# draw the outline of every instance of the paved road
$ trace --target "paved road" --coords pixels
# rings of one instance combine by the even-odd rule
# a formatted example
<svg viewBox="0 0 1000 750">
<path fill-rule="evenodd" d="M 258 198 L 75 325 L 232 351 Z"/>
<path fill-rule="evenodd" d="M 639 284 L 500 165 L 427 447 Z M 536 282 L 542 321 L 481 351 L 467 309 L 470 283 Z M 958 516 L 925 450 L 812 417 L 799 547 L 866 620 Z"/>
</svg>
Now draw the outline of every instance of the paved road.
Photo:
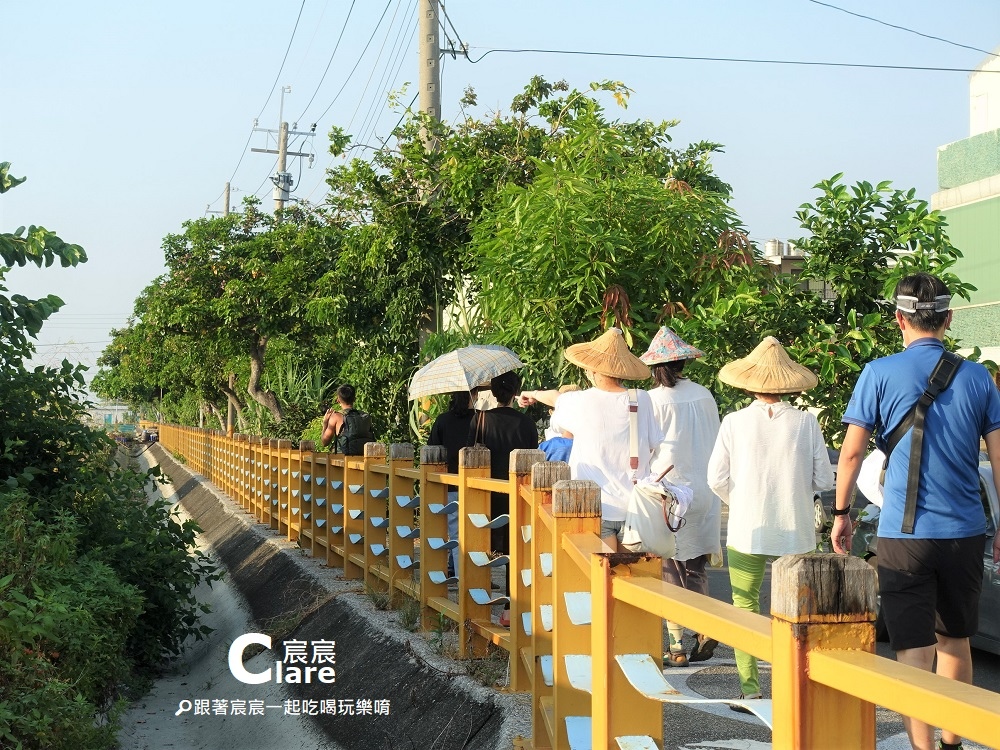
<svg viewBox="0 0 1000 750">
<path fill-rule="evenodd" d="M 718 748 L 745 750 L 759 750 L 770 747 L 770 732 L 756 719 L 733 712 L 724 705 L 708 705 L 697 708 L 669 704 L 664 710 L 665 726 L 664 748 L 683 748 L 687 750 Z M 665 675 L 679 691 L 714 698 L 732 697 L 740 693 L 732 649 L 721 645 L 712 660 L 685 668 L 665 670 Z M 903 750 L 909 747 L 899 715 L 879 708 L 876 713 L 878 750 Z M 977 686 L 1000 692 L 1000 656 L 974 650 L 975 680 Z M 710 594 L 719 601 L 732 601 L 727 568 L 709 570 Z M 762 612 L 770 612 L 770 571 L 767 572 L 760 602 Z M 768 665 L 761 663 L 762 688 L 767 696 L 770 692 L 770 674 Z M 890 659 L 893 655 L 887 644 L 879 643 L 877 653 Z M 964 747 L 968 750 L 983 747 L 967 742 Z"/>
</svg>

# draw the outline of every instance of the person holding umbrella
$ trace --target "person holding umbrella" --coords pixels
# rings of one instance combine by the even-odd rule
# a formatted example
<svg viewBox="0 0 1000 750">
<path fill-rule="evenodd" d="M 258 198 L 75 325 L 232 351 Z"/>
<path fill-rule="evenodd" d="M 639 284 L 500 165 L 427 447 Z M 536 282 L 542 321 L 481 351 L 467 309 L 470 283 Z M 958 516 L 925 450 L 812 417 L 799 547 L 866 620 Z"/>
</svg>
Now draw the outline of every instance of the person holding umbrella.
<svg viewBox="0 0 1000 750">
<path fill-rule="evenodd" d="M 584 369 L 593 387 L 585 390 L 560 394 L 552 418 L 562 429 L 573 435 L 573 446 L 569 459 L 573 479 L 593 480 L 601 489 L 602 524 L 600 537 L 618 552 L 627 507 L 634 481 L 649 474 L 651 454 L 664 438 L 655 420 L 651 399 L 646 391 L 626 389 L 624 382 L 648 379 L 650 368 L 628 350 L 621 329 L 611 328 L 594 341 L 572 345 L 563 352 L 566 360 Z M 630 449 L 634 441 L 636 452 Z"/>
</svg>

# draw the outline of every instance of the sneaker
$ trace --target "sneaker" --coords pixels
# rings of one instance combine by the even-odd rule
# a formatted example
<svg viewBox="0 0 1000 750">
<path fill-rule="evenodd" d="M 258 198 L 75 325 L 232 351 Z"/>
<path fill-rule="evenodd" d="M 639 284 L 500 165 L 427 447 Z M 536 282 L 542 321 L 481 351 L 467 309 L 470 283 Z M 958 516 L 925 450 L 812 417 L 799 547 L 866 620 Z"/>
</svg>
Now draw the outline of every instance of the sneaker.
<svg viewBox="0 0 1000 750">
<path fill-rule="evenodd" d="M 687 655 L 682 651 L 670 651 L 663 654 L 663 665 L 670 667 L 687 667 L 689 661 Z"/>
<path fill-rule="evenodd" d="M 943 740 L 939 739 L 935 749 L 940 750 L 964 750 L 962 743 L 960 742 L 956 744 L 947 744 L 943 742 Z"/>
<path fill-rule="evenodd" d="M 729 708 L 733 711 L 753 715 L 753 713 L 750 709 L 743 705 L 733 703 L 735 704 L 729 704 Z M 757 700 L 762 699 L 762 694 L 758 692 L 754 694 L 748 695 L 740 694 L 739 700 L 745 701 L 748 700 Z"/>
<path fill-rule="evenodd" d="M 719 644 L 717 640 L 700 635 L 696 636 L 696 642 L 690 653 L 688 658 L 690 662 L 699 662 L 711 659 L 714 655 L 714 650 Z"/>
</svg>

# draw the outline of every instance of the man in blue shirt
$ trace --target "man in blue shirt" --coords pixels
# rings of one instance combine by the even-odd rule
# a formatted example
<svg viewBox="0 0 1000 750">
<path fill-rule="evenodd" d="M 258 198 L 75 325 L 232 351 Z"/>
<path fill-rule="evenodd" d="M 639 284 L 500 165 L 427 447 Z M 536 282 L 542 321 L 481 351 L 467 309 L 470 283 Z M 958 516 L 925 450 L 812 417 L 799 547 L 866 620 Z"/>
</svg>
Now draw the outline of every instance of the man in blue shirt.
<svg viewBox="0 0 1000 750">
<path fill-rule="evenodd" d="M 973 681 L 969 637 L 977 631 L 986 522 L 980 497 L 978 468 L 980 437 L 984 438 L 1000 492 L 1000 394 L 987 370 L 977 363 L 962 361 L 950 385 L 930 405 L 925 419 L 915 519 L 911 534 L 902 530 L 907 488 L 912 430 L 908 430 L 892 451 L 884 480 L 883 505 L 879 523 L 878 571 L 882 611 L 898 661 L 930 671 L 937 659 L 936 673 L 965 682 Z M 885 451 L 887 438 L 906 417 L 927 386 L 929 377 L 944 352 L 943 339 L 952 319 L 949 290 L 940 279 L 923 272 L 903 278 L 896 287 L 896 317 L 906 350 L 869 363 L 861 374 L 843 419 L 848 426 L 840 456 L 832 538 L 835 552 L 849 552 L 851 544 L 851 521 L 848 513 L 860 467 L 873 431 L 877 447 Z M 913 748 L 932 750 L 935 728 L 904 716 L 904 722 Z M 961 748 L 960 738 L 944 730 L 939 748 Z M 994 562 L 1000 558 L 1000 531 L 993 541 Z"/>
</svg>

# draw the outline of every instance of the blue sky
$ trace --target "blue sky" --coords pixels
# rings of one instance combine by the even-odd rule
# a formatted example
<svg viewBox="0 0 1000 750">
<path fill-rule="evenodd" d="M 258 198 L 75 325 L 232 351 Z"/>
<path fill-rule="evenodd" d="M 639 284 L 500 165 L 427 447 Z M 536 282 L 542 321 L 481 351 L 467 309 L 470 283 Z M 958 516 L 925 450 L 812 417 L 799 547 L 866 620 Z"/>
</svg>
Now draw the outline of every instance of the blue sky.
<svg viewBox="0 0 1000 750">
<path fill-rule="evenodd" d="M 387 104 L 387 92 L 411 83 L 405 103 L 416 93 L 416 0 L 357 0 L 345 26 L 351 0 L 212 0 L 159 3 L 50 1 L 0 4 L 5 53 L 0 73 L 0 158 L 29 181 L 0 199 L 0 231 L 38 223 L 85 247 L 91 260 L 77 269 L 13 269 L 6 278 L 9 290 L 31 296 L 54 292 L 68 303 L 41 334 L 38 361 L 69 359 L 91 364 L 109 339 L 110 328 L 124 326 L 138 292 L 162 271 L 161 239 L 210 208 L 221 209 L 221 187 L 232 177 L 234 206 L 247 193 L 268 197 L 273 157 L 244 150 L 256 116 L 262 127 L 277 128 L 281 86 L 293 87 L 284 98 L 284 118 L 304 128 L 317 121 L 312 170 L 290 161 L 298 196 L 321 201 L 324 169 L 330 165 L 325 136 L 332 125 L 347 126 L 365 142 L 377 144 L 400 118 Z M 733 204 L 756 240 L 797 238 L 796 207 L 814 197 L 813 184 L 842 171 L 850 182 L 890 180 L 928 200 L 936 188 L 936 147 L 968 136 L 968 73 L 494 53 L 477 64 L 446 58 L 443 69 L 443 115 L 454 120 L 466 85 L 478 91 L 480 117 L 505 108 L 534 73 L 582 87 L 595 80 L 619 79 L 635 90 L 623 119 L 681 120 L 674 132 L 675 145 L 709 139 L 726 145 L 715 161 L 718 173 L 735 188 Z M 536 48 L 974 69 L 987 55 L 855 17 L 808 0 L 719 0 L 603 3 L 566 0 L 493 3 L 449 0 L 447 14 L 475 59 L 491 48 Z M 1000 4 L 994 0 L 834 1 L 840 7 L 986 51 L 1000 46 Z M 320 81 L 342 28 L 343 38 L 324 79 Z M 255 134 L 248 146 L 266 147 L 263 134 Z"/>
</svg>

